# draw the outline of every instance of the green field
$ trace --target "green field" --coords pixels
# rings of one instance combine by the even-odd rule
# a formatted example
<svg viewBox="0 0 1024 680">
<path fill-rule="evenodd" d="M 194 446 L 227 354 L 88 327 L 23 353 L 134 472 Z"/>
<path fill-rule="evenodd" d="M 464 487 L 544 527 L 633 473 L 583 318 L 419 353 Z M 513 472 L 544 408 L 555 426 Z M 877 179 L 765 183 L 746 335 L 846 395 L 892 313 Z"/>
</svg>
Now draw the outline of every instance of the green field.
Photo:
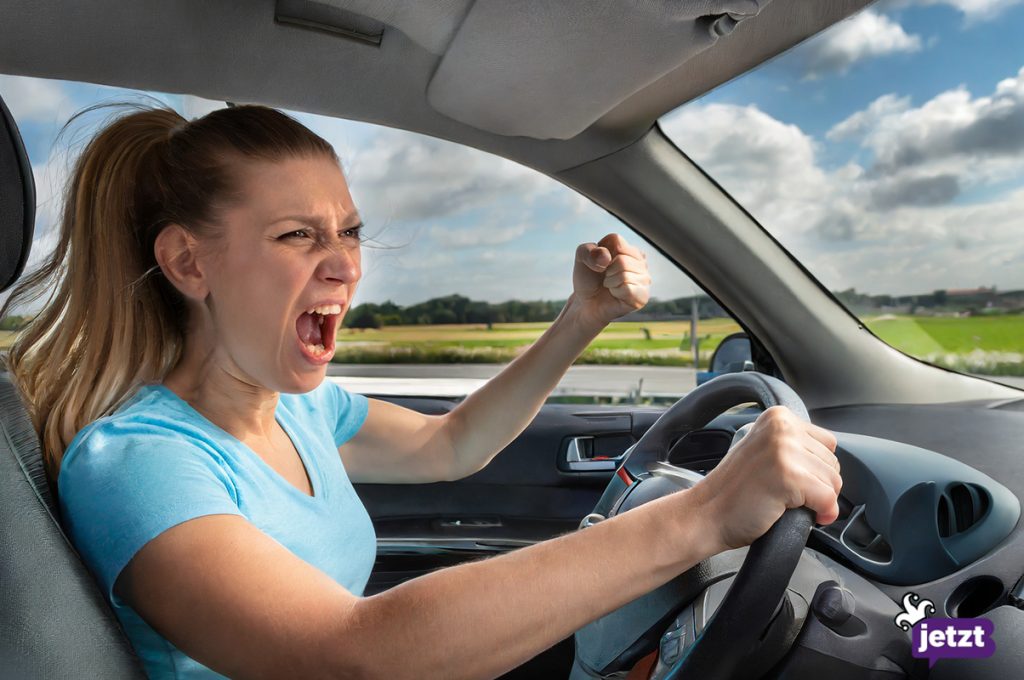
<svg viewBox="0 0 1024 680">
<path fill-rule="evenodd" d="M 945 317 L 893 316 L 865 317 L 864 322 L 870 330 L 897 349 L 930 362 L 958 370 L 991 375 L 1024 375 L 1024 314 L 963 317 Z"/>
<path fill-rule="evenodd" d="M 963 317 L 886 316 L 864 317 L 865 325 L 878 336 L 899 350 L 939 365 L 968 372 L 997 375 L 1024 375 L 1024 315 L 1002 315 Z M 335 361 L 343 363 L 389 363 L 508 362 L 547 329 L 547 323 L 521 323 L 517 324 L 495 324 L 490 330 L 484 325 L 395 326 L 374 330 L 341 329 Z M 613 323 L 588 348 L 578 363 L 692 366 L 692 356 L 689 350 L 689 321 Z M 699 324 L 701 365 L 705 365 L 722 338 L 741 329 L 729 319 L 709 319 Z"/>
<path fill-rule="evenodd" d="M 418 325 L 385 327 L 381 329 L 340 329 L 338 335 L 338 346 L 334 361 L 344 363 L 425 363 L 446 362 L 502 363 L 510 360 L 536 340 L 550 324 L 544 323 L 516 323 L 512 324 L 494 324 L 490 329 L 485 325 Z M 611 324 L 589 347 L 578 363 L 613 364 L 640 364 L 692 366 L 692 355 L 689 349 L 689 322 L 655 322 L 647 323 L 624 322 Z M 739 330 L 739 326 L 728 319 L 711 319 L 699 323 L 698 330 L 702 363 L 706 362 L 723 337 Z M 684 350 L 680 350 L 685 336 L 686 342 Z"/>
<path fill-rule="evenodd" d="M 864 317 L 863 321 L 870 330 L 897 349 L 935 364 L 967 372 L 994 375 L 1024 375 L 1024 314 L 963 317 L 886 316 Z M 339 329 L 335 361 L 342 363 L 504 363 L 512 359 L 540 336 L 549 323 L 517 323 L 513 324 L 475 325 L 420 325 L 387 327 L 377 330 Z M 689 348 L 689 321 L 643 323 L 633 322 L 613 323 L 593 342 L 578 363 L 690 366 L 693 360 Z M 729 319 L 708 319 L 699 323 L 701 364 L 705 365 L 722 338 L 741 329 Z M 8 347 L 16 336 L 16 332 L 0 331 L 0 349 Z"/>
</svg>

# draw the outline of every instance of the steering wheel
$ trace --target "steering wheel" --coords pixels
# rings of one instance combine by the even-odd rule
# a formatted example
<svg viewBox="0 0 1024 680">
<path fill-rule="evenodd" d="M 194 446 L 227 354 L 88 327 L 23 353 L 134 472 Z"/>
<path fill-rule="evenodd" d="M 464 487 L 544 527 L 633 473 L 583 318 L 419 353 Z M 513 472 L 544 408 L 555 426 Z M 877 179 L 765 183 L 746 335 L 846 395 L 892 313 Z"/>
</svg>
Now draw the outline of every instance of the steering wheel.
<svg viewBox="0 0 1024 680">
<path fill-rule="evenodd" d="M 787 587 L 799 561 L 813 523 L 813 513 L 806 507 L 786 511 L 766 533 L 752 543 L 732 584 L 717 610 L 690 646 L 662 677 L 711 680 L 741 677 L 751 671 L 742 665 L 764 641 L 762 635 L 784 603 Z M 795 392 L 780 380 L 759 373 L 744 372 L 717 377 L 692 391 L 666 411 L 628 453 L 594 510 L 602 518 L 615 514 L 638 481 L 650 478 L 650 468 L 665 467 L 670 444 L 682 435 L 703 427 L 715 417 L 742 403 L 755 402 L 765 408 L 781 404 L 805 420 L 809 420 L 806 408 Z M 795 631 L 782 637 L 769 636 L 779 648 L 774 656 L 780 657 L 791 646 Z M 634 653 L 642 641 L 638 639 L 629 651 Z M 580 650 L 580 636 L 577 632 L 577 654 Z"/>
</svg>

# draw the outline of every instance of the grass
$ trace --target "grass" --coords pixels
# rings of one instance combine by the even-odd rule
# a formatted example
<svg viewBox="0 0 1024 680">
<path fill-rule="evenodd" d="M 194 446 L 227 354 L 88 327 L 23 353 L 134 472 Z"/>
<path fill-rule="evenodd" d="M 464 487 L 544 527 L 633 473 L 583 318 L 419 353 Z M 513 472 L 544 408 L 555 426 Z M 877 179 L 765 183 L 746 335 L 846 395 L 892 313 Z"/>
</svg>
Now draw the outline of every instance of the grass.
<svg viewBox="0 0 1024 680">
<path fill-rule="evenodd" d="M 868 328 L 885 341 L 903 351 L 918 356 L 940 352 L 963 354 L 979 349 L 987 351 L 1024 353 L 1024 315 L 1001 315 L 997 316 L 954 317 L 930 317 L 884 316 L 864 319 Z"/>
<path fill-rule="evenodd" d="M 991 375 L 1024 375 L 1024 314 L 963 317 L 883 316 L 863 318 L 865 325 L 874 333 L 897 349 L 935 364 L 966 372 Z M 506 363 L 536 340 L 550 324 L 544 323 L 521 323 L 517 324 L 471 325 L 400 326 L 372 330 L 339 329 L 335 361 L 341 363 Z M 692 357 L 689 347 L 689 321 L 665 322 L 620 322 L 609 325 L 581 356 L 578 364 L 630 364 L 692 366 Z M 724 337 L 741 329 L 730 319 L 710 319 L 699 322 L 701 366 L 706 365 L 710 355 Z M 0 331 L 0 349 L 9 347 L 17 332 Z"/>
<path fill-rule="evenodd" d="M 517 324 L 494 324 L 490 330 L 485 324 L 472 325 L 396 326 L 379 329 L 339 329 L 335 361 L 341 363 L 506 363 L 534 342 L 549 327 L 548 323 L 521 323 Z M 590 345 L 577 362 L 584 364 L 633 364 L 679 366 L 692 366 L 692 355 L 689 348 L 689 322 L 613 323 Z M 713 350 L 725 336 L 739 330 L 739 325 L 727 319 L 709 319 L 698 325 L 702 365 L 706 364 Z"/>
<path fill-rule="evenodd" d="M 866 326 L 874 333 L 897 349 L 932 363 L 956 370 L 979 374 L 1013 376 L 1024 375 L 1024 314 L 962 317 L 922 317 L 894 316 L 868 317 L 864 319 Z"/>
</svg>

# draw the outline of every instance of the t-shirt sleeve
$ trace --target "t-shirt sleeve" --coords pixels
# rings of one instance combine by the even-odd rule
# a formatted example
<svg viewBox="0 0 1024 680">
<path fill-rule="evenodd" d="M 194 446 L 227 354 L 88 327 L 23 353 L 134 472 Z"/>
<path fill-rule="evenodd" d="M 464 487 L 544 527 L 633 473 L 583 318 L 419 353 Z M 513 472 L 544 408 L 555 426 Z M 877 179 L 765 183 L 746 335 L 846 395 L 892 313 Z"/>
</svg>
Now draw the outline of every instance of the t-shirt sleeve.
<svg viewBox="0 0 1024 680">
<path fill-rule="evenodd" d="M 187 520 L 206 515 L 221 514 L 241 515 L 234 486 L 216 452 L 199 440 L 158 425 L 146 423 L 109 421 L 91 424 L 73 440 L 64 457 L 58 479 L 58 497 L 64 522 L 72 541 L 112 602 L 113 586 L 122 569 L 144 545 L 164 531 Z"/>
<path fill-rule="evenodd" d="M 349 392 L 330 379 L 325 379 L 322 388 L 324 392 L 325 416 L 333 433 L 335 445 L 340 446 L 353 437 L 365 421 L 368 413 L 369 401 L 367 397 L 361 394 Z"/>
</svg>

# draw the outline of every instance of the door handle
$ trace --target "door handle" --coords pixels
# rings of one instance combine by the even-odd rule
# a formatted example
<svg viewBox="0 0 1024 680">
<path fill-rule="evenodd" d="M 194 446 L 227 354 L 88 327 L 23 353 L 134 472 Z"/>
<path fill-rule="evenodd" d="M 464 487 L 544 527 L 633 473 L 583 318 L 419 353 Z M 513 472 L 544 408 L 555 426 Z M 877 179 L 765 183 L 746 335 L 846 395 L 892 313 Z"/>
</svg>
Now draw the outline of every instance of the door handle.
<svg viewBox="0 0 1024 680">
<path fill-rule="evenodd" d="M 612 457 L 608 456 L 594 456 L 594 436 L 577 436 L 570 439 L 566 452 L 566 462 L 570 471 L 614 471 L 625 454 Z"/>
</svg>

